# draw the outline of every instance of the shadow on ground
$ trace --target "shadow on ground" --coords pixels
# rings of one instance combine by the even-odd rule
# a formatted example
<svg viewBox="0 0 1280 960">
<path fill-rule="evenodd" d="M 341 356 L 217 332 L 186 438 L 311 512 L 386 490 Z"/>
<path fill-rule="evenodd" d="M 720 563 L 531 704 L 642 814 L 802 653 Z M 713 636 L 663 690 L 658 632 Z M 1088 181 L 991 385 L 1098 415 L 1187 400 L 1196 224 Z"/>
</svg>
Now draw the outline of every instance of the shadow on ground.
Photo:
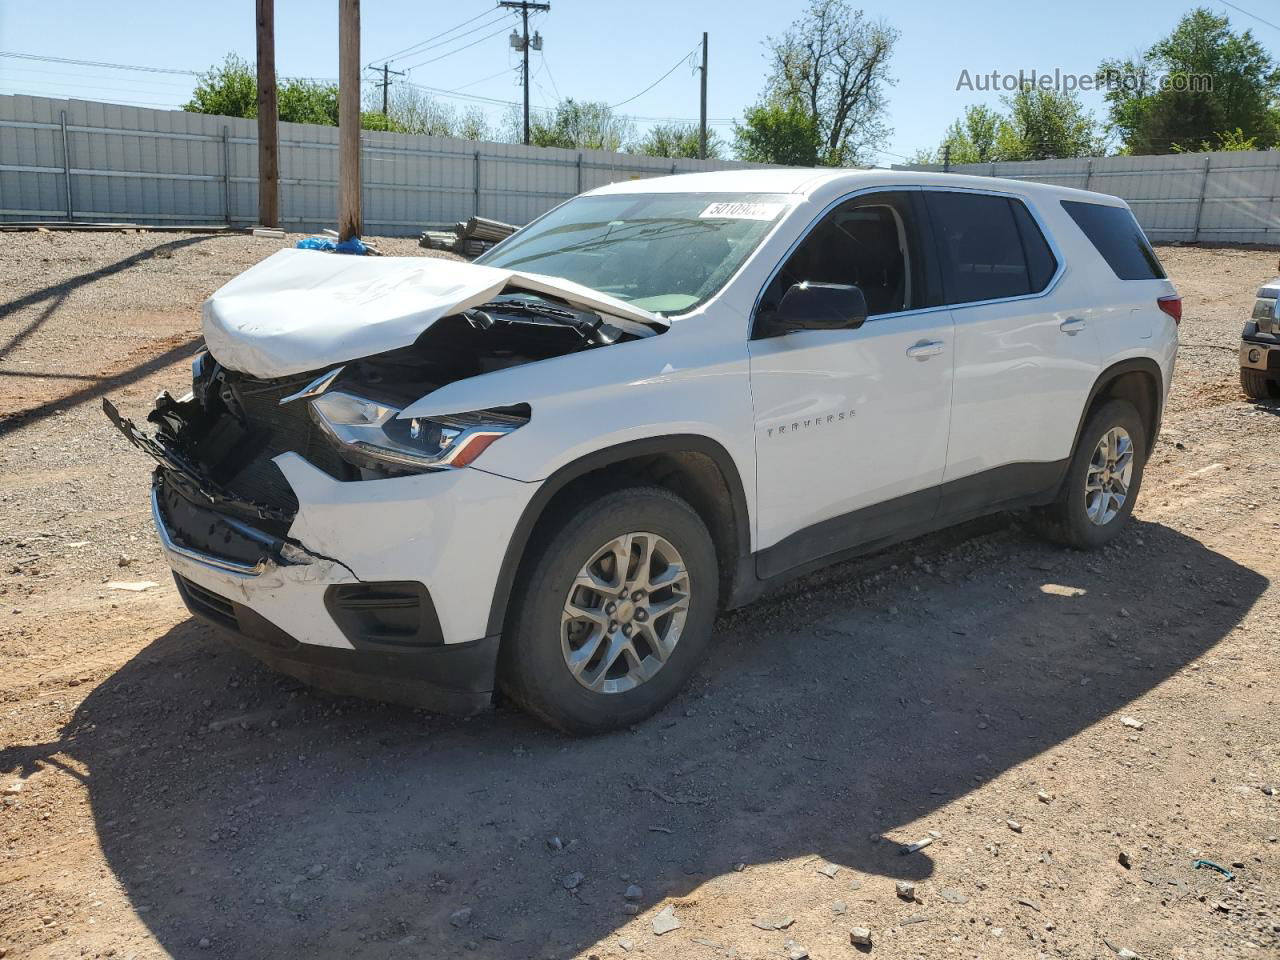
<svg viewBox="0 0 1280 960">
<path fill-rule="evenodd" d="M 0 300 L 0 326 L 30 307 L 39 311 L 0 344 L 0 360 L 4 359 L 40 331 L 71 295 L 81 289 L 154 259 L 171 257 L 175 251 L 211 240 L 209 234 L 176 239 L 159 244 L 98 268 L 52 284 L 12 300 Z M 107 392 L 133 383 L 179 359 L 195 353 L 196 343 L 190 342 L 176 345 L 156 356 L 115 374 L 99 376 L 33 371 L 0 370 L 0 379 L 30 377 L 89 382 L 84 386 L 34 407 L 0 413 L 0 440 L 24 427 L 102 396 Z"/>
<path fill-rule="evenodd" d="M 574 742 L 503 708 L 468 723 L 312 693 L 251 663 L 191 620 L 172 629 L 91 694 L 57 743 L 0 752 L 0 770 L 69 762 L 87 772 L 90 801 L 107 861 L 162 947 L 176 957 L 391 956 L 562 957 L 587 948 L 623 924 L 623 876 L 643 886 L 642 908 L 745 865 L 813 855 L 873 875 L 920 879 L 932 875 L 931 850 L 900 857 L 897 843 L 916 839 L 929 813 L 1126 706 L 1222 640 L 1267 586 L 1266 579 L 1166 527 L 1136 523 L 1120 549 L 1089 555 L 1063 553 L 1002 524 L 935 557 L 936 538 L 875 560 L 845 565 L 720 622 L 715 652 L 688 691 L 656 718 L 629 732 Z M 1046 581 L 1085 589 L 1071 598 L 1042 590 Z M 562 880 L 577 870 L 586 878 L 572 893 Z M 467 906 L 470 923 L 454 928 L 449 917 Z"/>
</svg>

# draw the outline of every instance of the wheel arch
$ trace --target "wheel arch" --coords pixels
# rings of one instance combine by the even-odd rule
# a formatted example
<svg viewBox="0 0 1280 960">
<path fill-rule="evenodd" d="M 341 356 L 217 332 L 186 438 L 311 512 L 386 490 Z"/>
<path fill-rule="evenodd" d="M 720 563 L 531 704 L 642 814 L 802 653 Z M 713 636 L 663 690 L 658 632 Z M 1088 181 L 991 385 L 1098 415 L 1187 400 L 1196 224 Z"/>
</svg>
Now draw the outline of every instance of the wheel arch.
<svg viewBox="0 0 1280 960">
<path fill-rule="evenodd" d="M 1137 410 L 1147 432 L 1145 454 L 1149 457 L 1154 448 L 1162 417 L 1164 395 L 1162 371 L 1156 361 L 1148 357 L 1136 357 L 1120 361 L 1107 368 L 1100 374 L 1091 390 L 1080 417 L 1071 450 L 1074 452 L 1089 416 L 1102 404 L 1112 399 L 1123 399 L 1132 403 Z"/>
<path fill-rule="evenodd" d="M 711 533 L 720 567 L 722 605 L 733 595 L 751 548 L 748 503 L 738 467 L 730 454 L 719 442 L 698 434 L 679 434 L 637 439 L 595 451 L 557 469 L 541 485 L 521 514 L 504 553 L 488 617 L 486 636 L 503 633 L 512 598 L 530 547 L 543 530 L 568 513 L 576 500 L 632 483 L 657 484 L 685 498 L 698 513 Z"/>
</svg>

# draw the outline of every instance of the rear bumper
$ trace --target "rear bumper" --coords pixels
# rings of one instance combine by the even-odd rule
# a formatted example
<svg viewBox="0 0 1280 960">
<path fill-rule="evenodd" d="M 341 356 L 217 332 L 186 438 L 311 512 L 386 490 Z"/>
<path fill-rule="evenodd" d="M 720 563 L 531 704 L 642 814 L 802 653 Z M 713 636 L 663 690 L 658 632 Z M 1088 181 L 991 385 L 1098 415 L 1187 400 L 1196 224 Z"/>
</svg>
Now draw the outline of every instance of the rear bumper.
<svg viewBox="0 0 1280 960">
<path fill-rule="evenodd" d="M 378 648 L 338 648 L 301 642 L 250 608 L 174 572 L 175 580 L 185 605 L 194 616 L 222 630 L 234 645 L 276 670 L 310 685 L 337 693 L 374 699 L 458 715 L 471 715 L 491 706 L 500 637 L 488 637 L 468 642 L 398 649 Z"/>
</svg>

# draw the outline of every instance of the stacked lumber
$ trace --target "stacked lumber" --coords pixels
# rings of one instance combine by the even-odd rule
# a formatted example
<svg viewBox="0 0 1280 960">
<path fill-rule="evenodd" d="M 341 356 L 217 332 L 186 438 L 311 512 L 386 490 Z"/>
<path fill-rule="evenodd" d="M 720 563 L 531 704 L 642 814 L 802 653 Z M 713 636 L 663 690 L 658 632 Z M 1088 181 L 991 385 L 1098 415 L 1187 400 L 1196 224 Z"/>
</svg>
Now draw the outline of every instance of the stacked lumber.
<svg viewBox="0 0 1280 960">
<path fill-rule="evenodd" d="M 468 220 L 457 222 L 452 230 L 444 231 L 427 230 L 420 235 L 420 246 L 431 249 L 446 250 L 474 258 L 518 230 L 516 226 L 481 217 L 472 217 Z"/>
</svg>

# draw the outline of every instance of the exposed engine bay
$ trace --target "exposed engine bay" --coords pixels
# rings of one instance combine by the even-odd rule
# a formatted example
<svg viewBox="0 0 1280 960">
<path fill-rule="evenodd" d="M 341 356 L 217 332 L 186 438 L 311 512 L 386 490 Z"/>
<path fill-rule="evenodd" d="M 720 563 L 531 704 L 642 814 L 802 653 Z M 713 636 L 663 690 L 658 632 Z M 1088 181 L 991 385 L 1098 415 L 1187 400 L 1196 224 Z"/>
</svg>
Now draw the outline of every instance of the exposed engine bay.
<svg viewBox="0 0 1280 960">
<path fill-rule="evenodd" d="M 397 414 L 409 404 L 452 382 L 655 334 L 632 323 L 621 329 L 592 311 L 583 310 L 549 296 L 514 291 L 434 322 L 410 345 L 319 370 L 277 378 L 260 378 L 223 367 L 204 349 L 193 360 L 192 393 L 180 399 L 162 392 L 147 419 L 157 428 L 152 436 L 145 434 L 104 399 L 104 411 L 132 443 L 158 460 L 158 507 L 187 546 L 204 552 L 254 554 L 262 545 L 238 543 L 246 534 L 234 522 L 245 522 L 277 542 L 270 552 L 278 560 L 288 556 L 287 532 L 298 509 L 297 499 L 273 458 L 292 451 L 338 481 L 357 481 L 466 466 L 489 444 L 528 422 L 533 412 L 526 404 L 425 419 L 400 419 Z M 208 523 L 210 510 L 234 520 L 230 528 Z"/>
</svg>

